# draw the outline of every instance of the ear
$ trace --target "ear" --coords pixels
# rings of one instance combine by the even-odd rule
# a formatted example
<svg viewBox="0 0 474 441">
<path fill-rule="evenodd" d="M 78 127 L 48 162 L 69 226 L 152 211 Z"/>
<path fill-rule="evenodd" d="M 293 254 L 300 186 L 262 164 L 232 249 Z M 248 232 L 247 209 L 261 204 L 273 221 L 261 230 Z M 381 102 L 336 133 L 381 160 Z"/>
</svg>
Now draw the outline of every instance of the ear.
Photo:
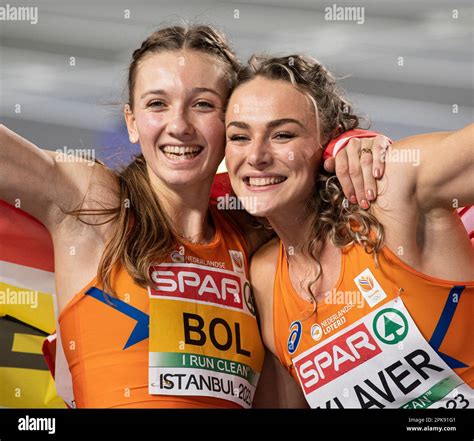
<svg viewBox="0 0 474 441">
<path fill-rule="evenodd" d="M 139 140 L 139 136 L 138 131 L 136 127 L 136 121 L 132 110 L 129 104 L 124 105 L 124 116 L 130 141 L 132 143 L 137 143 Z"/>
</svg>

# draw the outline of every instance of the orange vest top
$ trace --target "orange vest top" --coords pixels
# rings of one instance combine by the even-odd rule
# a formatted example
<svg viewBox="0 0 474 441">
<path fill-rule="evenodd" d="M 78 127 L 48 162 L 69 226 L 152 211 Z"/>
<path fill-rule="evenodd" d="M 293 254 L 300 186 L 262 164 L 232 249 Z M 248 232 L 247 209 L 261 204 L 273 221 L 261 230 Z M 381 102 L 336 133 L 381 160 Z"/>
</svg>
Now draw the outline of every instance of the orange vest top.
<svg viewBox="0 0 474 441">
<path fill-rule="evenodd" d="M 467 385 L 474 386 L 474 347 L 473 343 L 474 281 L 458 282 L 443 280 L 420 273 L 403 262 L 385 246 L 378 257 L 379 263 L 359 245 L 348 246 L 341 250 L 341 268 L 339 278 L 328 299 L 318 301 L 316 312 L 311 314 L 314 304 L 301 298 L 293 287 L 289 277 L 287 256 L 281 241 L 273 292 L 273 325 L 277 357 L 301 386 L 308 400 L 309 393 L 324 395 L 323 389 L 333 381 L 332 388 L 339 381 L 345 381 L 342 376 L 351 375 L 359 378 L 358 395 L 362 401 L 370 401 L 362 389 L 372 392 L 378 387 L 383 397 L 383 387 L 393 390 L 392 378 L 406 392 L 410 389 L 407 385 L 419 381 L 402 372 L 407 359 L 397 359 L 397 352 L 385 360 L 378 358 L 379 373 L 375 367 L 372 375 L 368 371 L 368 364 L 360 367 L 377 353 L 378 349 L 372 354 L 369 348 L 381 347 L 381 341 L 390 346 L 403 348 L 404 324 L 409 323 L 398 314 L 383 316 L 394 301 L 400 303 L 400 299 L 426 342 Z M 337 404 L 326 405 L 327 401 L 318 404 L 318 395 L 313 395 L 317 404 L 311 407 L 345 407 L 342 400 L 351 393 L 348 386 Z M 380 398 L 380 394 L 372 393 L 379 401 L 373 407 L 389 407 L 390 403 Z M 412 363 L 423 363 L 423 354 L 415 348 Z M 365 317 L 374 319 L 359 325 L 355 324 Z M 384 364 L 398 363 L 383 372 Z M 352 386 L 358 382 L 356 378 L 352 380 Z M 377 309 L 386 310 L 377 315 Z M 358 337 L 350 336 L 359 331 Z M 368 385 L 375 385 L 371 390 Z"/>
<path fill-rule="evenodd" d="M 76 407 L 97 408 L 183 408 L 240 408 L 237 403 L 212 396 L 149 395 L 149 332 L 153 325 L 150 321 L 150 310 L 149 291 L 136 285 L 128 273 L 121 267 L 116 267 L 112 283 L 118 298 L 105 296 L 95 278 L 71 300 L 61 313 L 59 319 L 62 343 L 71 374 Z M 237 231 L 214 207 L 210 207 L 216 231 L 213 242 L 202 246 L 181 240 L 165 262 L 191 262 L 191 267 L 197 263 L 202 267 L 222 268 L 228 271 L 240 270 L 244 278 L 248 279 L 248 265 L 244 239 Z M 251 353 L 253 363 L 259 373 L 263 363 L 264 351 L 256 319 L 252 316 L 253 320 L 247 320 L 240 328 L 239 344 Z M 204 302 L 194 302 L 193 313 L 199 314 Z M 168 339 L 165 331 L 158 340 Z M 179 322 L 176 326 L 182 330 L 183 324 Z"/>
</svg>

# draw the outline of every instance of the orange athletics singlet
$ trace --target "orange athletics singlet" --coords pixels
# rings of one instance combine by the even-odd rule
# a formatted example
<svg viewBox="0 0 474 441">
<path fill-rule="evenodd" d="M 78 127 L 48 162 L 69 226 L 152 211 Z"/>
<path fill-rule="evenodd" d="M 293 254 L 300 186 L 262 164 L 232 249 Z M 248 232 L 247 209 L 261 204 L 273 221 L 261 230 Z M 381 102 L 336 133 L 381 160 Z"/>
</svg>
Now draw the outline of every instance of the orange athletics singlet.
<svg viewBox="0 0 474 441">
<path fill-rule="evenodd" d="M 316 312 L 312 315 L 313 305 L 301 298 L 291 285 L 288 272 L 288 264 L 282 242 L 274 283 L 273 300 L 274 332 L 277 355 L 289 372 L 299 383 L 310 406 L 316 408 L 461 408 L 474 407 L 473 387 L 474 383 L 474 355 L 472 318 L 474 309 L 474 282 L 454 282 L 438 279 L 421 273 L 406 265 L 385 246 L 379 256 L 379 264 L 357 244 L 341 250 L 341 270 L 339 279 L 331 293 L 318 303 Z"/>
<path fill-rule="evenodd" d="M 250 407 L 263 362 L 264 350 L 258 328 L 248 280 L 248 262 L 243 238 L 229 222 L 214 208 L 210 207 L 216 230 L 212 243 L 201 245 L 181 241 L 166 261 L 150 268 L 153 284 L 148 290 L 137 286 L 124 268 L 117 268 L 112 282 L 118 298 L 112 298 L 103 292 L 95 279 L 75 296 L 60 314 L 59 320 L 62 342 L 72 379 L 76 407 L 144 407 L 226 408 Z"/>
</svg>

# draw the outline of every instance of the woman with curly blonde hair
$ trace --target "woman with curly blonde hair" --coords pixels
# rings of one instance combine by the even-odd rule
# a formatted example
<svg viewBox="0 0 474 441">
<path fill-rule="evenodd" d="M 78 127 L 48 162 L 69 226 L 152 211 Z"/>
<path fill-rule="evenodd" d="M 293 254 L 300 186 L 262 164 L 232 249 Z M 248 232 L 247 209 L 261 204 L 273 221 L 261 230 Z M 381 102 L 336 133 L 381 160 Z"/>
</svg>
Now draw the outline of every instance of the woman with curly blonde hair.
<svg viewBox="0 0 474 441">
<path fill-rule="evenodd" d="M 226 118 L 227 137 L 226 160 L 234 191 L 244 201 L 252 201 L 252 214 L 265 219 L 279 236 L 256 252 L 251 263 L 251 277 L 264 343 L 300 385 L 308 404 L 313 407 L 333 408 L 436 407 L 461 408 L 474 406 L 472 387 L 474 383 L 474 348 L 470 343 L 474 302 L 474 251 L 454 207 L 474 204 L 474 188 L 464 185 L 474 174 L 473 125 L 458 131 L 414 136 L 395 143 L 385 153 L 385 175 L 380 182 L 377 200 L 367 212 L 347 203 L 337 181 L 322 171 L 322 147 L 342 120 L 357 122 L 334 78 L 322 65 L 309 57 L 296 55 L 282 58 L 253 57 L 231 97 Z M 361 149 L 361 163 L 370 160 L 372 153 L 369 149 Z"/>
</svg>

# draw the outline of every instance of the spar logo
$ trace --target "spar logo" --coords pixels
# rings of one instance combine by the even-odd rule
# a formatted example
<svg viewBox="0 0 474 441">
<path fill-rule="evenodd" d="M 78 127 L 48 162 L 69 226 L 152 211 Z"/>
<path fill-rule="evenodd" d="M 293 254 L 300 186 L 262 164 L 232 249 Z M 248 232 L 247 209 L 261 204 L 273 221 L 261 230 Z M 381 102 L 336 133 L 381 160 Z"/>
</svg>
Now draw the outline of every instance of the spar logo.
<svg viewBox="0 0 474 441">
<path fill-rule="evenodd" d="M 373 337 L 368 330 L 365 324 L 361 323 L 328 343 L 314 348 L 308 353 L 294 361 L 294 365 L 305 393 L 308 394 L 327 384 L 348 372 L 365 363 L 380 353 L 381 349 Z"/>
<path fill-rule="evenodd" d="M 393 308 L 387 308 L 378 312 L 375 316 L 373 322 L 373 329 L 377 338 L 385 344 L 392 345 L 396 344 L 404 340 L 408 333 L 408 323 L 407 319 L 403 313 L 397 309 Z"/>
<path fill-rule="evenodd" d="M 153 284 L 150 288 L 150 296 L 171 297 L 192 300 L 196 300 L 243 309 L 241 285 L 240 277 L 230 271 L 194 264 L 167 263 L 158 265 L 151 266 L 150 273 Z"/>
</svg>

